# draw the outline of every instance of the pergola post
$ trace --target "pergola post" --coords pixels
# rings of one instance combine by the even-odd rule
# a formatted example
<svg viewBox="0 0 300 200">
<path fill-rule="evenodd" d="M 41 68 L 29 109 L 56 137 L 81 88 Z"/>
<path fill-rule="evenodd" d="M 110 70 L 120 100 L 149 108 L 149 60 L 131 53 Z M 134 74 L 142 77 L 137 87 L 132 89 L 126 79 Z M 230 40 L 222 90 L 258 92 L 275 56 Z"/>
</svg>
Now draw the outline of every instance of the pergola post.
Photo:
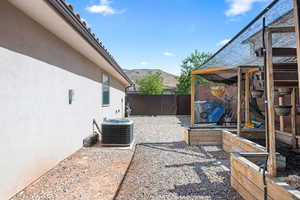
<svg viewBox="0 0 300 200">
<path fill-rule="evenodd" d="M 250 73 L 248 72 L 246 73 L 245 74 L 245 123 L 248 124 L 249 124 L 251 120 L 250 117 Z"/>
<path fill-rule="evenodd" d="M 295 28 L 297 49 L 297 55 L 298 71 L 298 79 L 300 76 L 300 18 L 299 20 L 300 14 L 300 7 L 299 9 L 300 0 L 294 0 L 294 16 Z M 299 92 L 300 90 L 300 80 L 298 81 L 299 87 Z"/>
<path fill-rule="evenodd" d="M 191 126 L 193 127 L 195 123 L 195 95 L 196 79 L 196 75 L 192 74 L 191 81 Z"/>
<path fill-rule="evenodd" d="M 283 133 L 285 125 L 284 122 L 284 116 L 280 116 L 279 119 L 280 117 L 280 131 L 282 131 Z M 279 105 L 284 105 L 284 97 L 280 96 L 279 99 Z"/>
<path fill-rule="evenodd" d="M 291 103 L 292 107 L 291 116 L 291 127 L 292 137 L 293 135 L 292 140 L 292 144 L 293 148 L 297 148 L 297 146 L 296 141 L 297 143 L 296 136 L 296 131 L 297 133 L 296 126 L 296 88 L 293 88 L 293 90 L 291 96 Z"/>
<path fill-rule="evenodd" d="M 240 66 L 238 69 L 237 78 L 237 87 L 238 91 L 237 100 L 237 135 L 240 136 L 241 130 L 241 102 L 242 104 L 241 99 L 242 94 L 241 96 L 242 90 L 241 92 L 242 86 L 242 74 Z"/>
<path fill-rule="evenodd" d="M 299 3 L 300 5 L 300 0 L 294 0 L 294 20 L 295 26 L 296 42 L 297 56 L 298 72 L 298 76 L 299 92 L 300 90 L 300 56 L 300 10 Z M 293 145 L 297 146 L 297 142 L 296 137 L 294 142 L 293 140 Z M 296 125 L 293 130 L 293 123 L 292 126 L 292 131 L 294 131 L 296 132 Z M 295 110 L 294 107 L 293 110 Z M 294 134 L 296 135 L 296 133 Z M 300 92 L 299 93 L 300 95 Z M 296 116 L 295 117 L 296 119 Z"/>
<path fill-rule="evenodd" d="M 273 68 L 273 64 L 272 57 L 273 53 L 272 44 L 272 32 L 268 31 L 266 39 L 267 39 L 266 44 L 266 73 L 265 71 L 267 78 L 267 93 L 268 111 L 267 109 L 268 115 L 268 130 L 269 139 L 268 137 L 269 147 L 268 169 L 268 171 L 271 176 L 275 176 L 277 175 L 276 154 L 276 145 L 275 128 L 275 124 L 274 103 L 274 89 Z"/>
</svg>

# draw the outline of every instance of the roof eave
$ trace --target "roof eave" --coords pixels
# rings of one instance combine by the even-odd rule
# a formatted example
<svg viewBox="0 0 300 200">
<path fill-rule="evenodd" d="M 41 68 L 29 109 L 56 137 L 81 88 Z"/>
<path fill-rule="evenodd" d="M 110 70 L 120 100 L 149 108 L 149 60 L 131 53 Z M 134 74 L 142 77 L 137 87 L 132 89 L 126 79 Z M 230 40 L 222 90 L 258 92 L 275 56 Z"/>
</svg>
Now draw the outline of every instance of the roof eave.
<svg viewBox="0 0 300 200">
<path fill-rule="evenodd" d="M 75 14 L 68 6 L 65 2 L 64 0 L 43 0 L 47 2 L 61 14 L 70 24 L 77 32 L 83 36 L 86 40 L 100 55 L 104 57 L 107 62 L 120 74 L 121 74 L 123 78 L 127 81 L 129 85 L 132 85 L 133 83 L 114 59 L 104 47 L 104 46 L 99 43 L 93 34 L 89 31 L 87 27 L 83 25 L 83 23 L 77 18 Z"/>
</svg>

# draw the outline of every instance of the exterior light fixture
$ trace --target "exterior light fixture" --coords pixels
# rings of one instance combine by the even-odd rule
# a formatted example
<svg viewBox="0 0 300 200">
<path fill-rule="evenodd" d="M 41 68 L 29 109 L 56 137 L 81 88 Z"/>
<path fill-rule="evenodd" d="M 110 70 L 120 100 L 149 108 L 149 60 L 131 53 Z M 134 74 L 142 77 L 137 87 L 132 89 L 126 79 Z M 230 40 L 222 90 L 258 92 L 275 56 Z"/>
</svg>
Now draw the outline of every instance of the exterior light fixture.
<svg viewBox="0 0 300 200">
<path fill-rule="evenodd" d="M 68 93 L 69 99 L 69 104 L 73 104 L 72 103 L 74 99 L 74 94 L 75 96 L 74 91 L 73 89 L 69 89 Z"/>
</svg>

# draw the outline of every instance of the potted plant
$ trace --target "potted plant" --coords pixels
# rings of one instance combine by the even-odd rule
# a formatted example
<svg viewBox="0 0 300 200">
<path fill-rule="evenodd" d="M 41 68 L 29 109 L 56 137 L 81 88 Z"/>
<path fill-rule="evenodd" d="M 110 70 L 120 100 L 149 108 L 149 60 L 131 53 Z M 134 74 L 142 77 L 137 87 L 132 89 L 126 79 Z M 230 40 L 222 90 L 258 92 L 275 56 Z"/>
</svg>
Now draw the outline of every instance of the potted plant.
<svg viewBox="0 0 300 200">
<path fill-rule="evenodd" d="M 291 110 L 292 106 L 293 105 L 275 105 L 274 108 L 277 115 L 282 116 L 286 116 L 290 115 Z"/>
<path fill-rule="evenodd" d="M 213 96 L 218 97 L 222 97 L 224 95 L 225 91 L 225 90 L 224 86 L 213 86 L 209 89 L 211 89 L 211 92 Z"/>
</svg>

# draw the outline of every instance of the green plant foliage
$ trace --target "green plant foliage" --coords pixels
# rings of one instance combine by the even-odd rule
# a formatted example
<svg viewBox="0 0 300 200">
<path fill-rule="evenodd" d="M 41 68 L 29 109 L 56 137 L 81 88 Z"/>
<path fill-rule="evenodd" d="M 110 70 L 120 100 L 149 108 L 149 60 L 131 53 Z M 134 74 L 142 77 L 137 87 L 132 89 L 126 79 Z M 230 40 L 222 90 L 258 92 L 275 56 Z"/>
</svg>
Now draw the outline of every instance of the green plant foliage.
<svg viewBox="0 0 300 200">
<path fill-rule="evenodd" d="M 157 73 L 152 73 L 146 76 L 142 79 L 136 81 L 139 86 L 139 90 L 142 94 L 149 95 L 153 95 L 162 94 L 163 90 L 164 92 L 163 82 L 163 78 L 159 72 L 155 72 Z"/>
<path fill-rule="evenodd" d="M 193 70 L 200 69 L 200 68 L 207 60 L 207 59 L 211 57 L 211 53 L 201 52 L 203 53 L 199 53 L 196 49 L 190 56 L 183 60 L 183 61 L 181 65 L 181 73 L 179 77 L 178 78 L 178 83 L 176 87 L 175 93 L 180 94 L 190 94 L 191 90 L 191 73 Z M 199 76 L 198 78 L 197 76 L 197 84 L 204 84 L 209 82 L 205 79 Z"/>
</svg>

